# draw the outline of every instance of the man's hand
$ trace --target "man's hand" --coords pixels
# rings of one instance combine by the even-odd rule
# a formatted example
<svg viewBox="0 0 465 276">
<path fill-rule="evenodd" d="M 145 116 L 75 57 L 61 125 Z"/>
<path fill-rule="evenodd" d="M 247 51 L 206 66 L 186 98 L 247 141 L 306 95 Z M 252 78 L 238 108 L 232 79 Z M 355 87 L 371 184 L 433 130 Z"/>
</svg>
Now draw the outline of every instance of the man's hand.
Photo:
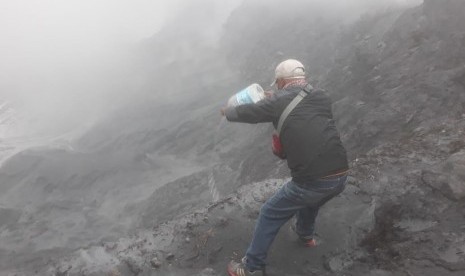
<svg viewBox="0 0 465 276">
<path fill-rule="evenodd" d="M 272 97 L 274 93 L 274 91 L 270 90 L 266 91 L 264 91 L 265 97 L 268 98 Z"/>
</svg>

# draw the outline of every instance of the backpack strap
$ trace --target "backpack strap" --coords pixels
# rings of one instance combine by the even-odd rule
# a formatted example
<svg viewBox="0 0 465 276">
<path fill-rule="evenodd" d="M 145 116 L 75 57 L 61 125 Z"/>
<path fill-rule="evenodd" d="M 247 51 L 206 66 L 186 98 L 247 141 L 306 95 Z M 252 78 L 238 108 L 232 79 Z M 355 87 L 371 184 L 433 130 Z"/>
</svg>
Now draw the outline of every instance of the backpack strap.
<svg viewBox="0 0 465 276">
<path fill-rule="evenodd" d="M 281 115 L 278 122 L 277 131 L 278 136 L 279 136 L 284 122 L 288 116 L 297 105 L 313 90 L 313 87 L 309 84 L 301 90 L 298 94 L 288 105 L 284 110 Z"/>
<path fill-rule="evenodd" d="M 310 94 L 314 89 L 312 85 L 308 84 L 303 88 L 303 92 L 304 91 L 308 94 Z"/>
</svg>

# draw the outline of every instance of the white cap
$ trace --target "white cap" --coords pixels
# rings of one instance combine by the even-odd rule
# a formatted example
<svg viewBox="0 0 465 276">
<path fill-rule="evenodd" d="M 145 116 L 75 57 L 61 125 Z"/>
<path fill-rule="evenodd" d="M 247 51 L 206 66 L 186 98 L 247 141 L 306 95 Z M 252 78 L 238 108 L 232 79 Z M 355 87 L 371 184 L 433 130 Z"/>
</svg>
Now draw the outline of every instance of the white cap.
<svg viewBox="0 0 465 276">
<path fill-rule="evenodd" d="M 305 69 L 303 65 L 300 61 L 293 59 L 289 59 L 284 61 L 279 64 L 278 65 L 275 70 L 275 79 L 271 86 L 275 84 L 277 79 L 284 79 L 301 78 L 305 78 Z"/>
</svg>

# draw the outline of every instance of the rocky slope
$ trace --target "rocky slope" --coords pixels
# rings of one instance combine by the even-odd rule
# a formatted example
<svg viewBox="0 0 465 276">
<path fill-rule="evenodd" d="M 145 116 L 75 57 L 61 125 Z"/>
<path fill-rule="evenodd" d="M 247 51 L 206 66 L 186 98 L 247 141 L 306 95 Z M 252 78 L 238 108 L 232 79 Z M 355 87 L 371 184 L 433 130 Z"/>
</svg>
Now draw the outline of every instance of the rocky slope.
<svg viewBox="0 0 465 276">
<path fill-rule="evenodd" d="M 275 64 L 288 56 L 296 57 L 308 64 L 312 80 L 329 91 L 335 101 L 334 109 L 340 131 L 351 156 L 352 174 L 347 190 L 323 209 L 317 231 L 322 245 L 308 253 L 294 244 L 292 235 L 283 229 L 270 255 L 270 271 L 275 275 L 463 275 L 465 268 L 464 202 L 465 102 L 465 3 L 459 0 L 429 1 L 413 8 L 395 8 L 368 15 L 348 26 L 332 17 L 319 17 L 317 9 L 302 1 L 291 1 L 286 9 L 276 9 L 276 0 L 265 4 L 245 2 L 230 17 L 225 26 L 219 49 L 201 45 L 202 38 L 194 37 L 194 47 L 176 59 L 165 58 L 159 65 L 153 62 L 162 53 L 177 50 L 174 46 L 163 49 L 160 45 L 177 45 L 171 31 L 162 32 L 142 46 L 148 63 L 134 71 L 159 76 L 164 82 L 151 94 L 157 79 L 138 88 L 144 100 L 122 109 L 120 113 L 96 126 L 66 149 L 37 149 L 16 155 L 0 168 L 1 209 L 0 266 L 5 275 L 124 275 L 223 275 L 224 266 L 230 258 L 239 258 L 247 245 L 260 204 L 286 179 L 285 164 L 274 159 L 269 149 L 269 127 L 220 123 L 218 109 L 231 93 L 231 87 L 242 87 L 251 82 L 268 83 Z M 184 83 L 172 78 L 173 70 L 182 74 Z M 207 60 L 211 69 L 198 70 Z"/>
</svg>

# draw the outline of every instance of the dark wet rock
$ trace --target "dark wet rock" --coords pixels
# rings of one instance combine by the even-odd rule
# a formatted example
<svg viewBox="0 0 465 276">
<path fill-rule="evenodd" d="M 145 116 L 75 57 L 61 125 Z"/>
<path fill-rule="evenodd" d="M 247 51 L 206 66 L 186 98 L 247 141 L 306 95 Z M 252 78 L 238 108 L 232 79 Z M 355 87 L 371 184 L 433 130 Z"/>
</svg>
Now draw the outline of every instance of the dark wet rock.
<svg viewBox="0 0 465 276">
<path fill-rule="evenodd" d="M 352 185 L 356 185 L 357 181 L 357 179 L 352 176 L 348 176 L 347 181 L 348 184 Z"/>
<path fill-rule="evenodd" d="M 430 186 L 434 189 L 440 192 L 449 197 L 453 197 L 447 189 L 447 179 L 444 175 L 439 172 L 432 170 L 425 170 L 423 171 L 422 172 L 422 181 L 426 184 Z"/>
<path fill-rule="evenodd" d="M 189 220 L 186 224 L 186 228 L 191 229 L 192 229 L 192 228 L 194 224 L 191 222 Z"/>
<path fill-rule="evenodd" d="M 132 274 L 136 276 L 140 274 L 143 270 L 142 270 L 140 262 L 135 259 L 131 258 L 128 258 L 124 260 L 124 262 L 127 266 L 129 270 Z"/>
<path fill-rule="evenodd" d="M 55 276 L 66 276 L 68 275 L 68 271 L 69 271 L 73 268 L 71 267 L 73 266 L 69 265 L 65 268 L 58 268 L 56 272 L 55 271 Z"/>
<path fill-rule="evenodd" d="M 459 200 L 465 198 L 465 151 L 461 151 L 454 154 L 447 160 L 443 166 L 443 171 L 446 175 L 447 185 L 453 198 Z"/>
<path fill-rule="evenodd" d="M 161 267 L 162 263 L 157 257 L 155 257 L 151 259 L 150 262 L 151 266 L 155 268 L 157 268 Z"/>
<path fill-rule="evenodd" d="M 332 256 L 334 257 L 329 257 L 325 262 L 325 268 L 330 271 L 332 272 L 336 272 L 341 271 L 348 266 L 352 264 L 352 260 L 344 256 Z"/>
<path fill-rule="evenodd" d="M 387 202 L 375 209 L 375 216 L 376 222 L 375 227 L 365 238 L 360 245 L 367 247 L 368 251 L 372 253 L 383 251 L 383 254 L 387 254 L 391 257 L 398 255 L 397 250 L 392 246 L 394 242 L 400 240 L 400 229 L 396 226 L 396 222 L 402 217 L 402 213 L 406 207 L 394 202 Z"/>
<path fill-rule="evenodd" d="M 442 193 L 449 198 L 455 200 L 460 200 L 465 198 L 465 151 L 461 151 L 452 155 L 444 162 L 441 165 L 438 169 L 430 170 L 423 171 L 422 175 L 422 179 L 425 183 L 433 188 L 438 191 Z"/>
<path fill-rule="evenodd" d="M 174 259 L 175 258 L 175 254 L 171 253 L 168 253 L 165 258 L 166 260 L 170 261 Z"/>
</svg>

